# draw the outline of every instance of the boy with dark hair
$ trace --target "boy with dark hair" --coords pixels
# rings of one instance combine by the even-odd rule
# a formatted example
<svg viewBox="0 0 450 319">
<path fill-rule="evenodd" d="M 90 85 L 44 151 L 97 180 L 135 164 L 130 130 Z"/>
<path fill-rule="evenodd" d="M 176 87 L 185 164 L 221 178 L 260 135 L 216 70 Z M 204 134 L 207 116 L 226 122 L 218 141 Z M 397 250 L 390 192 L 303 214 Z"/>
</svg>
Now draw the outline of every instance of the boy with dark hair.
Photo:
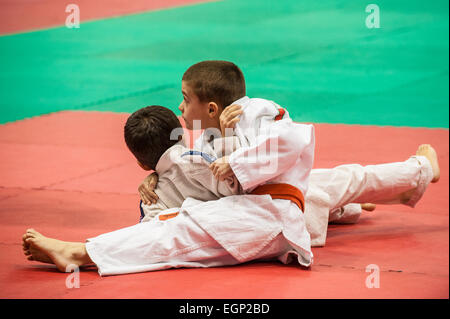
<svg viewBox="0 0 450 319">
<path fill-rule="evenodd" d="M 280 148 L 275 152 L 271 151 L 268 155 L 264 150 L 271 147 L 267 142 L 279 138 L 274 136 L 264 141 L 264 135 L 274 122 L 290 121 L 288 112 L 272 101 L 245 97 L 245 80 L 242 72 L 234 63 L 223 61 L 203 61 L 191 66 L 184 74 L 182 80 L 182 88 L 183 100 L 179 107 L 188 128 L 193 128 L 196 123 L 200 123 L 196 128 L 206 129 L 201 137 L 195 141 L 194 148 L 208 152 L 214 151 L 224 157 L 214 162 L 210 167 L 218 180 L 235 176 L 246 192 L 251 191 L 253 187 L 264 183 L 282 173 L 292 162 L 282 160 L 295 146 L 293 144 L 284 149 Z M 328 223 L 356 223 L 363 209 L 373 210 L 376 205 L 363 203 L 391 204 L 399 203 L 414 207 L 425 191 L 430 182 L 436 183 L 439 179 L 439 167 L 435 150 L 429 145 L 421 145 L 414 156 L 404 162 L 370 166 L 344 165 L 331 169 L 313 169 L 309 177 L 309 188 L 307 192 L 308 175 L 302 175 L 300 190 L 306 194 L 305 220 L 313 246 L 324 246 Z M 157 175 L 150 175 L 139 187 L 141 198 L 148 204 L 158 198 L 152 191 L 157 181 Z M 234 135 L 238 141 L 230 139 L 234 145 L 226 148 L 236 152 L 221 152 L 214 141 L 220 136 Z M 312 161 L 313 153 L 311 149 L 302 153 L 303 160 Z M 225 103 L 216 92 L 221 92 L 221 87 L 230 97 Z M 270 171 L 263 169 L 275 161 L 278 168 Z M 247 156 L 261 150 L 265 156 Z M 212 79 L 217 79 L 217 86 L 211 84 Z M 300 145 L 303 137 L 299 135 Z M 232 96 L 235 100 L 230 102 Z"/>
<path fill-rule="evenodd" d="M 182 78 L 182 87 L 183 101 L 178 108 L 182 111 L 182 116 L 188 129 L 203 129 L 215 127 L 219 124 L 215 115 L 220 113 L 226 107 L 234 101 L 245 95 L 245 80 L 242 72 L 235 64 L 225 61 L 204 61 L 191 66 L 184 74 Z M 193 128 L 193 120 L 200 120 L 200 127 Z"/>
<path fill-rule="evenodd" d="M 287 264 L 293 254 L 298 256 L 299 247 L 289 240 L 299 240 L 283 233 L 282 219 L 279 213 L 289 215 L 289 206 L 285 206 L 286 212 L 273 209 L 274 201 L 281 201 L 263 196 L 243 195 L 214 200 L 220 197 L 240 193 L 239 187 L 234 177 L 219 183 L 212 175 L 208 163 L 213 155 L 206 156 L 196 164 L 193 160 L 196 155 L 206 155 L 185 149 L 180 138 L 180 126 L 178 120 L 170 110 L 157 106 L 147 107 L 132 114 L 125 125 L 126 142 L 133 154 L 138 154 L 140 166 L 147 169 L 153 166 L 151 161 L 147 161 L 154 151 L 161 155 L 155 167 L 160 176 L 157 192 L 161 199 L 147 213 L 148 222 L 143 223 L 89 239 L 87 243 L 62 241 L 46 237 L 29 228 L 23 237 L 24 254 L 31 260 L 55 264 L 60 271 L 70 271 L 72 265 L 80 266 L 95 263 L 100 275 L 110 275 L 157 270 L 178 267 L 207 267 L 231 265 L 254 259 L 271 259 L 276 258 Z M 146 134 L 162 137 L 168 137 L 172 142 L 163 147 L 158 146 L 158 139 L 152 138 L 150 143 L 154 148 L 143 146 L 140 141 L 146 140 Z M 428 145 L 419 146 L 418 154 L 437 164 Z M 291 216 L 289 220 L 295 226 L 301 225 Z"/>
<path fill-rule="evenodd" d="M 246 95 L 245 82 L 244 75 L 238 66 L 231 62 L 225 61 L 205 61 L 195 64 L 187 69 L 183 75 L 182 79 L 192 90 L 194 94 L 198 97 L 201 102 L 206 102 L 215 101 L 219 107 L 224 108 L 229 105 L 234 101 Z"/>
<path fill-rule="evenodd" d="M 64 272 L 70 264 L 79 266 L 95 263 L 101 276 L 164 269 L 174 267 L 209 267 L 235 264 L 256 259 L 278 259 L 287 264 L 295 255 L 301 265 L 311 265 L 312 257 L 309 250 L 302 250 L 309 244 L 306 229 L 302 228 L 302 215 L 297 212 L 304 203 L 294 196 L 286 197 L 261 188 L 256 194 L 261 196 L 248 195 L 230 196 L 241 192 L 235 177 L 218 182 L 209 169 L 210 155 L 194 152 L 184 147 L 182 138 L 178 144 L 182 130 L 177 118 L 171 111 L 159 106 L 151 106 L 137 111 L 130 116 L 125 126 L 124 132 L 126 143 L 144 170 L 154 168 L 160 177 L 157 191 L 160 198 L 145 214 L 149 221 L 89 239 L 84 243 L 65 242 L 44 236 L 30 228 L 23 237 L 23 247 L 28 259 L 55 264 L 59 270 Z M 144 141 L 149 140 L 148 146 Z"/>
<path fill-rule="evenodd" d="M 213 200 L 226 196 L 239 193 L 239 187 L 237 181 L 231 177 L 222 183 L 215 179 L 207 168 L 209 163 L 198 159 L 191 151 L 185 147 L 183 136 L 184 131 L 178 118 L 171 110 L 161 106 L 149 106 L 136 111 L 128 118 L 124 127 L 124 136 L 126 144 L 137 160 L 139 166 L 145 170 L 153 170 L 160 175 L 159 187 L 156 191 L 161 199 L 154 205 L 145 208 L 145 215 L 142 211 L 141 218 L 147 221 L 152 218 L 164 209 L 180 207 L 184 200 L 189 197 L 204 201 Z M 211 152 L 210 156 L 217 156 Z"/>
<path fill-rule="evenodd" d="M 133 113 L 127 120 L 124 130 L 124 136 L 126 144 L 137 160 L 139 165 L 146 170 L 155 170 L 157 163 L 164 152 L 179 141 L 175 139 L 171 139 L 171 133 L 182 128 L 181 124 L 175 114 L 166 108 L 161 106 L 153 105 L 141 109 Z"/>
<path fill-rule="evenodd" d="M 243 115 L 235 132 L 240 147 L 231 150 L 237 158 L 232 174 L 226 175 L 213 164 L 212 168 L 222 182 L 214 179 L 205 162 L 199 161 L 200 166 L 192 167 L 192 161 L 197 154 L 211 162 L 211 156 L 200 152 L 187 151 L 179 144 L 174 145 L 163 154 L 155 167 L 160 179 L 157 190 L 164 189 L 163 193 L 158 193 L 160 199 L 145 214 L 149 221 L 91 239 L 86 243 L 68 243 L 45 237 L 30 228 L 23 237 L 25 254 L 32 260 L 55 263 L 62 272 L 68 264 L 82 265 L 95 262 L 101 275 L 107 275 L 163 269 L 174 267 L 208 267 L 235 264 L 256 259 L 271 259 L 276 258 L 284 263 L 291 262 L 293 255 L 301 265 L 308 266 L 312 263 L 310 237 L 305 225 L 308 210 L 304 210 L 302 191 L 297 186 L 305 189 L 305 179 L 312 164 L 311 147 L 315 146 L 311 126 L 296 125 L 287 117 L 287 113 L 270 101 L 247 98 L 237 102 L 243 105 Z M 348 165 L 330 170 L 318 170 L 318 179 L 329 176 L 330 172 L 341 181 L 349 176 L 353 191 L 343 194 L 344 188 L 336 180 L 321 188 L 329 198 L 323 204 L 329 209 L 330 203 L 345 202 L 370 196 L 379 201 L 400 199 L 405 203 L 412 206 L 419 200 L 430 181 L 435 182 L 439 179 L 439 168 L 435 151 L 428 145 L 421 145 L 415 155 L 406 162 L 366 167 Z M 202 102 L 203 109 L 196 108 L 209 122 L 221 124 L 222 107 L 215 101 L 203 102 L 195 95 L 194 105 Z M 280 167 L 262 171 L 264 176 L 258 176 L 255 172 L 267 165 L 267 157 L 262 159 L 254 155 L 274 141 L 278 142 L 275 156 L 281 163 Z M 410 177 L 419 175 L 418 180 L 404 183 L 396 189 L 392 187 L 386 191 L 385 181 L 395 186 L 397 181 L 388 181 L 382 177 L 376 188 L 369 181 L 375 180 L 384 172 L 389 176 L 399 168 L 406 168 L 397 175 Z M 245 195 L 224 197 L 218 200 L 205 202 L 210 189 L 215 189 L 210 196 L 226 196 L 227 191 L 235 194 L 240 191 L 234 171 L 243 179 L 248 193 L 262 196 Z M 253 136 L 244 130 L 251 125 L 261 134 Z M 313 211 L 309 214 L 310 220 L 323 222 Z M 181 208 L 161 211 L 164 207 L 157 206 L 176 207 L 183 203 Z M 212 141 L 206 138 L 207 144 L 217 142 L 217 138 Z M 186 166 L 182 165 L 184 159 L 190 158 Z M 185 180 L 176 180 L 176 176 L 184 176 Z M 312 195 L 308 207 L 316 200 Z M 245 107 L 256 106 L 248 112 Z M 228 165 L 233 161 L 224 160 L 224 164 Z M 326 224 L 330 219 L 326 210 Z M 263 185 L 265 180 L 270 180 L 270 184 Z M 179 204 L 169 204 L 170 199 Z M 205 194 L 198 194 L 202 187 Z M 189 187 L 181 187 L 185 181 Z M 161 194 L 170 194 L 164 199 Z M 264 132 L 264 126 L 271 129 Z M 169 187 L 176 187 L 172 193 Z M 147 157 L 139 153 L 143 160 Z M 306 212 L 304 218 L 300 211 Z M 365 179 L 370 183 L 361 183 Z"/>
</svg>

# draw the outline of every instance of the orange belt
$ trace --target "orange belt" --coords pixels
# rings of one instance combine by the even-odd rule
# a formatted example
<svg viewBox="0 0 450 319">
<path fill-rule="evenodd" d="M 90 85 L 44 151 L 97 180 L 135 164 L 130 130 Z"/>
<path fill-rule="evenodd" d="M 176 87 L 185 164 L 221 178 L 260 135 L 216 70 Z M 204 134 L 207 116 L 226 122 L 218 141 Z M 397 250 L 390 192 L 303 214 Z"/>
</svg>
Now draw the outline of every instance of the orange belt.
<svg viewBox="0 0 450 319">
<path fill-rule="evenodd" d="M 254 195 L 270 195 L 274 199 L 283 199 L 290 200 L 294 203 L 304 212 L 304 199 L 303 195 L 301 191 L 295 187 L 289 184 L 279 183 L 281 184 L 267 184 L 257 187 L 249 194 Z M 179 213 L 178 211 L 173 213 L 159 215 L 159 220 L 167 220 L 176 217 Z"/>
<path fill-rule="evenodd" d="M 253 190 L 250 194 L 255 195 L 270 195 L 274 199 L 283 199 L 290 200 L 294 203 L 304 212 L 304 197 L 301 191 L 295 187 L 289 184 L 279 183 L 281 184 L 267 184 L 259 186 Z"/>
<path fill-rule="evenodd" d="M 176 217 L 179 213 L 180 212 L 175 212 L 173 213 L 166 214 L 160 215 L 159 216 L 159 220 L 166 220 Z"/>
</svg>

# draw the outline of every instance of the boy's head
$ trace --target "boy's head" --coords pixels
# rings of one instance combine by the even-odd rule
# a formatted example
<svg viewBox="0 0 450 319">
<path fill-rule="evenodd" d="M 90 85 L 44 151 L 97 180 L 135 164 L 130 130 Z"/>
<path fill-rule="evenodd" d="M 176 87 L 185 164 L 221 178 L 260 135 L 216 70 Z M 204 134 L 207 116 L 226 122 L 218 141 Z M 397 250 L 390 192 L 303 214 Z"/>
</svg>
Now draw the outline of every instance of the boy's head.
<svg viewBox="0 0 450 319">
<path fill-rule="evenodd" d="M 129 149 L 136 158 L 140 166 L 146 170 L 155 170 L 156 165 L 163 153 L 172 146 L 177 143 L 179 139 L 171 139 L 171 134 L 177 129 L 182 130 L 181 125 L 176 115 L 170 110 L 161 106 L 154 105 L 148 106 L 138 110 L 129 116 L 124 128 L 124 133 L 125 141 Z"/>
<path fill-rule="evenodd" d="M 193 129 L 193 120 L 200 120 L 202 129 L 213 127 L 219 128 L 219 117 L 224 108 L 228 106 L 236 100 L 246 95 L 245 80 L 242 71 L 233 63 L 225 61 L 205 61 L 192 65 L 184 74 L 182 80 L 182 88 L 183 100 L 179 107 L 188 129 Z"/>
</svg>

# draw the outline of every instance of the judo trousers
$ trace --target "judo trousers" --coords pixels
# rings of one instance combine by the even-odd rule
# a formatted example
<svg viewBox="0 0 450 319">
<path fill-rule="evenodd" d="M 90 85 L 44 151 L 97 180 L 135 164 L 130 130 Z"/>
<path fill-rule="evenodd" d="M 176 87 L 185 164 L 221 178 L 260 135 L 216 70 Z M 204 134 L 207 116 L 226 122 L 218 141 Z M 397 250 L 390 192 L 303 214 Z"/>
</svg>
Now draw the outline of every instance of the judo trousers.
<svg viewBox="0 0 450 319">
<path fill-rule="evenodd" d="M 230 254 L 215 240 L 210 236 L 185 212 L 181 211 L 172 218 L 160 220 L 159 216 L 170 215 L 171 209 L 157 215 L 153 220 L 104 234 L 88 240 L 86 244 L 86 249 L 91 259 L 96 265 L 101 276 L 142 272 L 184 267 L 194 268 L 199 267 L 213 267 L 239 264 L 240 262 Z M 270 260 L 292 249 L 281 233 L 264 248 L 252 259 Z"/>
<path fill-rule="evenodd" d="M 310 175 L 308 191 L 306 195 L 305 220 L 308 231 L 311 234 L 311 246 L 321 246 L 325 244 L 328 222 L 339 223 L 356 223 L 361 214 L 361 206 L 350 203 L 399 204 L 414 207 L 423 195 L 433 177 L 431 165 L 427 158 L 422 156 L 411 156 L 408 161 L 384 164 L 363 166 L 355 164 L 343 165 L 330 169 L 313 169 Z"/>
<path fill-rule="evenodd" d="M 232 265 L 240 263 L 215 240 L 186 213 L 177 209 L 169 209 L 160 214 L 175 217 L 161 220 L 158 214 L 153 220 L 88 239 L 86 249 L 92 261 L 97 265 L 99 274 L 103 276 L 184 267 L 210 267 Z M 332 169 L 314 170 L 310 177 L 310 187 L 306 196 L 306 205 L 304 217 L 307 229 L 311 236 L 311 246 L 318 246 L 325 243 L 326 233 L 330 212 L 349 203 L 362 203 L 367 202 L 383 204 L 401 203 L 413 207 L 421 198 L 433 176 L 431 165 L 425 157 L 414 156 L 404 162 L 378 165 L 361 166 L 357 165 L 345 165 Z M 293 248 L 280 232 L 273 240 L 254 256 L 251 260 L 265 260 L 276 259 Z M 330 216 L 338 220 L 343 216 Z"/>
</svg>

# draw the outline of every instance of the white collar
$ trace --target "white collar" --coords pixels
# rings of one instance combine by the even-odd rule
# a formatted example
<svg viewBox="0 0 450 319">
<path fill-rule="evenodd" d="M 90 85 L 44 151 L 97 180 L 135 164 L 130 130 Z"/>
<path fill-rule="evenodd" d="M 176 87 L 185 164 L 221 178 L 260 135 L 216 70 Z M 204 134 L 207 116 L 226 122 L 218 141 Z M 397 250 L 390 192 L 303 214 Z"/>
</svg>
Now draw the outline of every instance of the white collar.
<svg viewBox="0 0 450 319">
<path fill-rule="evenodd" d="M 160 175 L 167 171 L 173 164 L 175 161 L 175 159 L 179 158 L 185 148 L 184 139 L 181 140 L 181 141 L 175 144 L 164 152 L 158 161 L 155 170 L 158 175 Z"/>
<path fill-rule="evenodd" d="M 232 103 L 231 104 L 231 105 L 235 104 L 239 104 L 239 105 L 247 103 L 250 99 L 248 96 L 245 96 L 237 100 Z"/>
</svg>

